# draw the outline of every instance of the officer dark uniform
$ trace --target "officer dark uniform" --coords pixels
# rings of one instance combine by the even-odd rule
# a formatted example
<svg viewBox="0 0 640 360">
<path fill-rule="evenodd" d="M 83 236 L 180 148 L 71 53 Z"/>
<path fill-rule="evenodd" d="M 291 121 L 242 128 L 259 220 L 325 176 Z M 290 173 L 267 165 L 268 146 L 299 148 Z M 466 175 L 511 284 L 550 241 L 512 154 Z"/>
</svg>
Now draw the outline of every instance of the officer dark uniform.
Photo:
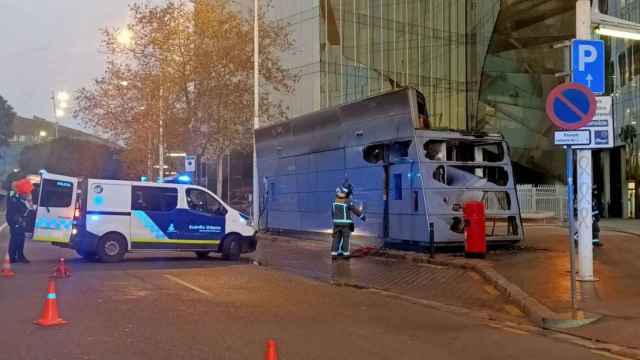
<svg viewBox="0 0 640 360">
<path fill-rule="evenodd" d="M 352 213 L 359 217 L 362 221 L 366 221 L 366 217 L 352 202 L 350 198 L 352 189 L 350 184 L 344 184 L 336 189 L 336 198 L 332 205 L 333 234 L 331 255 L 333 259 L 343 255 L 347 259 L 350 255 L 350 235 L 355 229 L 351 214 Z"/>
<path fill-rule="evenodd" d="M 28 179 L 23 179 L 14 183 L 15 192 L 11 194 L 8 200 L 7 205 L 6 219 L 10 229 L 10 233 L 9 256 L 12 263 L 18 262 L 29 263 L 29 260 L 25 257 L 24 252 L 25 233 L 27 229 L 32 210 L 32 206 L 30 202 L 33 186 Z"/>
<path fill-rule="evenodd" d="M 597 247 L 602 246 L 600 239 L 600 229 L 599 222 L 601 218 L 600 209 L 601 208 L 600 203 L 600 198 L 596 187 L 594 185 L 593 189 L 592 202 L 592 230 L 593 246 Z"/>
</svg>

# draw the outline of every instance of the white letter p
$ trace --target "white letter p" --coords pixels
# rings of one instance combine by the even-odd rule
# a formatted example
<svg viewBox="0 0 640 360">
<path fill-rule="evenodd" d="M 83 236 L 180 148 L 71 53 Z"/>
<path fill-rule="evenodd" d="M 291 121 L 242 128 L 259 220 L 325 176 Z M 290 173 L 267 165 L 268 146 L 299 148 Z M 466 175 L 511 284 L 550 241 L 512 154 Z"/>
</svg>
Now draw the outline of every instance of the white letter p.
<svg viewBox="0 0 640 360">
<path fill-rule="evenodd" d="M 597 58 L 597 48 L 591 45 L 584 44 L 578 46 L 579 57 L 578 60 L 579 67 L 579 71 L 583 72 L 587 63 L 594 63 Z"/>
</svg>

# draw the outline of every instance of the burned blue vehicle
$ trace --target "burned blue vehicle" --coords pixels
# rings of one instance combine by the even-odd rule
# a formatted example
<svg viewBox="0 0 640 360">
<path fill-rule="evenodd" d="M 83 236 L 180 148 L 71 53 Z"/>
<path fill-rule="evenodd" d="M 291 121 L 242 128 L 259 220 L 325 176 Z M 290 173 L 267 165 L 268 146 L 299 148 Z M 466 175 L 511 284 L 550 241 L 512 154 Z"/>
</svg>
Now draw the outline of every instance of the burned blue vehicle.
<svg viewBox="0 0 640 360">
<path fill-rule="evenodd" d="M 429 243 L 429 224 L 433 224 L 435 245 L 460 245 L 464 240 L 463 205 L 469 201 L 481 201 L 485 204 L 487 237 L 488 244 L 516 243 L 524 238 L 509 148 L 501 135 L 431 130 L 424 96 L 414 88 L 405 88 L 355 102 L 307 114 L 286 122 L 258 129 L 256 135 L 259 177 L 263 183 L 261 202 L 261 226 L 275 231 L 325 233 L 331 230 L 330 205 L 334 197 L 336 187 L 347 180 L 353 185 L 355 199 L 363 201 L 368 221 L 356 224 L 355 236 L 383 241 L 388 246 L 398 245 L 425 246 Z"/>
</svg>

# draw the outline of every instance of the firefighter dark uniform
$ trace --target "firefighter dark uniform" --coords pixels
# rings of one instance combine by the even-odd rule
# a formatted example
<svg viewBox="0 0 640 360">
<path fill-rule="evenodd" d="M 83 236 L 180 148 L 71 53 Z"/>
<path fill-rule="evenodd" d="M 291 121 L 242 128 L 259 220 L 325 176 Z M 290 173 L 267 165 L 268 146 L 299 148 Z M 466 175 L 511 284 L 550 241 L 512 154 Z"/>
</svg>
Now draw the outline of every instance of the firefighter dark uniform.
<svg viewBox="0 0 640 360">
<path fill-rule="evenodd" d="M 366 220 L 365 215 L 354 205 L 349 197 L 351 190 L 349 187 L 343 186 L 336 189 L 336 198 L 332 205 L 333 233 L 331 255 L 333 259 L 339 256 L 350 257 L 350 238 L 351 234 L 355 229 L 351 214 L 354 214 L 364 221 Z"/>
<path fill-rule="evenodd" d="M 33 187 L 27 178 L 16 182 L 15 186 L 16 190 L 9 198 L 7 204 L 6 218 L 10 231 L 9 256 L 11 262 L 20 262 L 29 263 L 24 254 L 25 234 L 27 230 L 32 211 L 32 207 L 30 203 L 30 198 Z"/>
<path fill-rule="evenodd" d="M 602 246 L 600 239 L 600 229 L 599 222 L 601 218 L 600 211 L 599 201 L 596 199 L 597 193 L 594 196 L 592 203 L 592 230 L 593 246 L 597 247 Z"/>
</svg>

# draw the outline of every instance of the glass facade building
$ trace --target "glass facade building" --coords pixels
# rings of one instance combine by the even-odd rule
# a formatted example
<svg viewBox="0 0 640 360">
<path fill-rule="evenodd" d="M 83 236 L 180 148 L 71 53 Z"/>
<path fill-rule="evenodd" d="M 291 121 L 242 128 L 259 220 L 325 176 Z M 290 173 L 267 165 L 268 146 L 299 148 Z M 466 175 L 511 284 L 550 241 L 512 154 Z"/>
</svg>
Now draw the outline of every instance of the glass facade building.
<svg viewBox="0 0 640 360">
<path fill-rule="evenodd" d="M 299 75 L 300 79 L 293 94 L 282 99 L 289 108 L 289 116 L 294 117 L 322 108 L 353 101 L 389 90 L 406 86 L 416 87 L 425 95 L 432 124 L 439 128 L 498 131 L 504 134 L 511 147 L 518 181 L 535 183 L 564 181 L 564 156 L 562 150 L 552 144 L 553 128 L 545 115 L 544 104 L 550 90 L 565 79 L 557 75 L 566 71 L 564 49 L 553 46 L 575 37 L 575 0 L 277 0 L 268 16 L 287 22 L 296 46 L 295 53 L 283 56 L 284 63 Z M 616 95 L 616 118 L 623 114 L 625 123 L 640 125 L 640 95 L 636 80 L 640 72 L 640 45 L 632 42 L 607 40 L 610 55 L 608 89 Z M 612 15 L 635 21 L 640 21 L 640 0 L 598 0 L 602 10 Z"/>
<path fill-rule="evenodd" d="M 273 3 L 270 16 L 287 22 L 296 46 L 295 53 L 283 56 L 283 61 L 301 77 L 294 94 L 283 99 L 293 117 L 322 108 L 352 101 L 404 86 L 416 87 L 426 96 L 432 125 L 439 128 L 499 131 L 505 134 L 512 148 L 515 160 L 519 165 L 518 177 L 545 177 L 547 181 L 561 179 L 564 167 L 562 153 L 551 145 L 552 129 L 544 113 L 544 100 L 550 89 L 558 83 L 557 73 L 563 72 L 563 52 L 551 45 L 572 38 L 575 32 L 575 2 L 563 0 L 531 0 L 527 1 L 479 0 L 281 0 Z"/>
</svg>

